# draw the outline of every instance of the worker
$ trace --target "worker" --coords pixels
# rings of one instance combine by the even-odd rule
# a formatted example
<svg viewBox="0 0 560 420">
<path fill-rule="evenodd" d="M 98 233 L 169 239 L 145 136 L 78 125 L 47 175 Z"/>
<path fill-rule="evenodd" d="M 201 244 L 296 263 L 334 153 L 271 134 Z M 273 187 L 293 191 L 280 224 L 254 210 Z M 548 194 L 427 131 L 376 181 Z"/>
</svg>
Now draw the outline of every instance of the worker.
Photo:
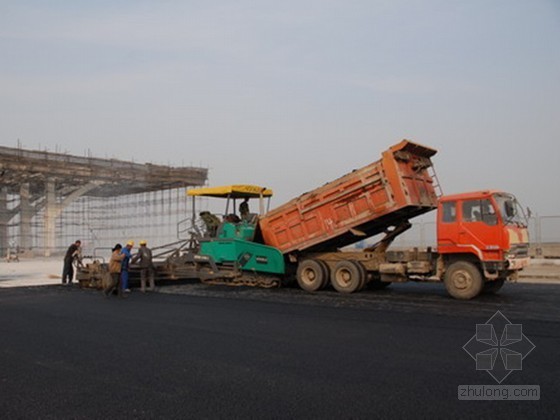
<svg viewBox="0 0 560 420">
<path fill-rule="evenodd" d="M 80 254 L 81 250 L 81 241 L 77 239 L 74 243 L 69 246 L 64 257 L 64 261 L 62 277 L 62 284 L 66 284 L 71 285 L 73 280 L 74 273 L 73 266 L 74 259 L 78 258 Z"/>
<path fill-rule="evenodd" d="M 147 241 L 142 239 L 139 243 L 140 247 L 138 251 L 134 256 L 131 261 L 132 264 L 139 262 L 141 279 L 141 292 L 144 293 L 146 292 L 146 284 L 148 278 L 150 283 L 149 291 L 155 291 L 155 272 L 152 260 L 152 251 L 147 246 Z"/>
<path fill-rule="evenodd" d="M 122 248 L 122 244 L 116 244 L 112 251 L 111 257 L 109 263 L 110 283 L 103 289 L 103 293 L 105 297 L 109 297 L 116 289 L 118 292 L 118 296 L 122 298 L 124 296 L 123 291 L 120 284 L 120 279 L 122 268 L 122 262 L 125 257 L 125 255 L 121 252 Z"/>
<path fill-rule="evenodd" d="M 129 288 L 129 269 L 130 261 L 132 256 L 131 251 L 134 245 L 134 241 L 130 240 L 126 244 L 125 248 L 121 251 L 124 256 L 121 266 L 121 286 L 124 293 L 130 293 L 131 291 Z"/>
<path fill-rule="evenodd" d="M 249 220 L 249 215 L 250 213 L 248 201 L 249 201 L 249 198 L 245 198 L 243 202 L 240 204 L 239 209 L 240 216 L 242 220 Z"/>
<path fill-rule="evenodd" d="M 217 216 L 213 214 L 208 211 L 203 211 L 199 213 L 199 214 L 201 218 L 205 224 L 207 232 L 207 234 L 211 237 L 215 237 L 217 232 L 217 230 L 220 224 L 220 220 Z"/>
</svg>

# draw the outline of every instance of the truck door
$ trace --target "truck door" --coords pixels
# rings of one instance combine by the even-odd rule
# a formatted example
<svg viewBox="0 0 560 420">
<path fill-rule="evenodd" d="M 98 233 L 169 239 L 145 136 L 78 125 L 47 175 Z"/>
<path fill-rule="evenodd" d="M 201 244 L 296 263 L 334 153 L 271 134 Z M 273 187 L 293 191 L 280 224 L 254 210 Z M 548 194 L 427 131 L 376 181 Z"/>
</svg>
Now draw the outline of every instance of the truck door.
<svg viewBox="0 0 560 420">
<path fill-rule="evenodd" d="M 500 252 L 502 239 L 501 236 L 501 230 L 498 225 L 497 213 L 490 199 L 480 199 L 464 200 L 460 206 L 461 210 L 460 218 L 459 237 L 458 241 L 460 246 L 474 248 L 479 255 L 484 260 L 496 260 L 501 259 Z"/>
<path fill-rule="evenodd" d="M 458 242 L 458 225 L 457 220 L 458 214 L 456 201 L 444 201 L 440 203 L 438 211 L 438 221 L 437 225 L 438 233 L 437 232 L 438 240 L 438 252 L 443 253 L 458 252 L 454 249 Z"/>
</svg>

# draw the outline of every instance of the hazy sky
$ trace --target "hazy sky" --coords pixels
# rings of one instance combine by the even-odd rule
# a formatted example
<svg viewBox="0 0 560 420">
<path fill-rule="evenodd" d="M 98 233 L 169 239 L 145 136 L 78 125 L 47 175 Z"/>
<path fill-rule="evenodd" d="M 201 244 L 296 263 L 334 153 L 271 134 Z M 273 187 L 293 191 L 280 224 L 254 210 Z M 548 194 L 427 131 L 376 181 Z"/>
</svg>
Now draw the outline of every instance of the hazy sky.
<svg viewBox="0 0 560 420">
<path fill-rule="evenodd" d="M 274 189 L 276 205 L 379 158 L 381 151 L 405 137 L 439 149 L 434 161 L 444 193 L 452 193 L 485 188 L 508 189 L 540 215 L 560 213 L 560 129 L 560 0 L 379 0 L 129 1 L 24 1 L 0 1 L 0 145 L 16 147 L 18 140 L 27 148 L 65 151 L 83 156 L 89 149 L 94 156 L 167 164 L 209 166 L 211 184 L 256 183 Z"/>
</svg>

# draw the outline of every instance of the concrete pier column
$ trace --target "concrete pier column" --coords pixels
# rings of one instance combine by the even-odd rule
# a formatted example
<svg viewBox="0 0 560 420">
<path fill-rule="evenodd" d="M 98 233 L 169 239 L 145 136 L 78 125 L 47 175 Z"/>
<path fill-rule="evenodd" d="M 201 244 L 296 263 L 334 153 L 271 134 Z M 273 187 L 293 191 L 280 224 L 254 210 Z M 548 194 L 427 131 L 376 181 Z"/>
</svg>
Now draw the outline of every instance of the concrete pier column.
<svg viewBox="0 0 560 420">
<path fill-rule="evenodd" d="M 29 252 L 32 247 L 32 228 L 31 223 L 34 213 L 30 200 L 30 187 L 29 183 L 23 183 L 20 187 L 20 247 L 25 252 Z"/>
<path fill-rule="evenodd" d="M 9 247 L 8 230 L 8 224 L 11 216 L 8 210 L 8 206 L 7 197 L 8 195 L 6 187 L 1 187 L 0 190 L 0 255 L 5 256 Z"/>
<path fill-rule="evenodd" d="M 59 212 L 59 207 L 56 201 L 56 184 L 54 179 L 50 178 L 46 180 L 46 192 L 45 190 L 46 197 L 44 217 L 45 229 L 45 233 L 44 256 L 49 257 L 55 249 L 56 245 L 56 218 Z"/>
</svg>

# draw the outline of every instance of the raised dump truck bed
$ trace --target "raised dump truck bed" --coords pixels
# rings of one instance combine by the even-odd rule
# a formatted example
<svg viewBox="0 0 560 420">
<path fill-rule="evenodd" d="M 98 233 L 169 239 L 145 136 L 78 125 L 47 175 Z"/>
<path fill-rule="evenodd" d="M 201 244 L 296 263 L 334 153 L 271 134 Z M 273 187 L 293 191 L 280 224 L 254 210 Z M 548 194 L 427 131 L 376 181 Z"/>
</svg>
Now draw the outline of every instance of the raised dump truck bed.
<svg viewBox="0 0 560 420">
<path fill-rule="evenodd" d="M 437 207 L 437 181 L 428 169 L 432 167 L 431 157 L 435 154 L 436 150 L 408 141 L 404 140 L 382 153 L 381 159 L 314 190 L 304 194 L 269 212 L 260 219 L 259 226 L 265 244 L 275 247 L 285 254 L 296 252 L 320 252 L 332 250 L 349 245 L 363 239 L 384 232 L 389 227 L 399 225 L 411 218 L 430 211 Z"/>
</svg>

